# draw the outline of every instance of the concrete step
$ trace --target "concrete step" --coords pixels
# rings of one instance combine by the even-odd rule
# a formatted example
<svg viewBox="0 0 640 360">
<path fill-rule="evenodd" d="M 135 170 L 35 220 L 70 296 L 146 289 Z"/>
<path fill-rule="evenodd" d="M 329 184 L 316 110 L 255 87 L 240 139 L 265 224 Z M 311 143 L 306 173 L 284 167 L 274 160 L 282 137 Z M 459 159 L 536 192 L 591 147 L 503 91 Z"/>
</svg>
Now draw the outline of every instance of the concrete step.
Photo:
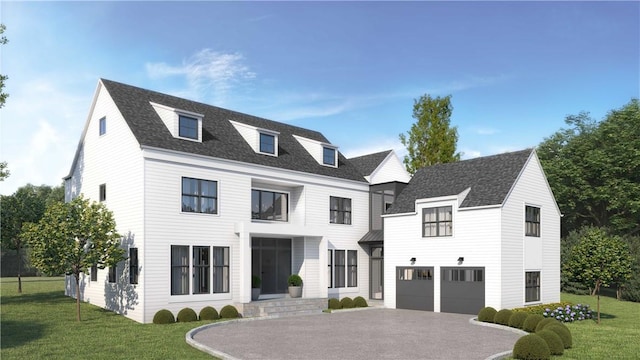
<svg viewBox="0 0 640 360">
<path fill-rule="evenodd" d="M 268 316 L 272 317 L 287 316 L 313 314 L 320 313 L 327 308 L 327 298 L 281 298 L 279 299 L 260 300 L 245 304 L 243 304 L 243 317 L 259 317 Z"/>
</svg>

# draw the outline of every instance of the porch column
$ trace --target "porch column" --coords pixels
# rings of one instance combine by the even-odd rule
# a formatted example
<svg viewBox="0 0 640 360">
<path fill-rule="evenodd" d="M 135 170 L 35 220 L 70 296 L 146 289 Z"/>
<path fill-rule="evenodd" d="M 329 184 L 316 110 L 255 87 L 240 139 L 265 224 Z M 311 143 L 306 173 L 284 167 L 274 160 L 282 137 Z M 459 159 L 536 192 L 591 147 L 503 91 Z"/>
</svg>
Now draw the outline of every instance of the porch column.
<svg viewBox="0 0 640 360">
<path fill-rule="evenodd" d="M 319 261 L 320 271 L 319 282 L 320 290 L 319 288 L 320 297 L 324 298 L 328 297 L 328 281 L 329 281 L 327 272 L 328 262 L 327 256 L 328 248 L 328 242 L 325 236 L 320 237 L 319 250 Z"/>
<path fill-rule="evenodd" d="M 239 261 L 239 266 L 235 268 L 239 271 L 239 303 L 249 303 L 251 300 L 251 268 L 252 264 L 251 237 L 247 231 L 244 223 L 235 223 L 235 231 L 239 239 L 238 243 Z"/>
</svg>

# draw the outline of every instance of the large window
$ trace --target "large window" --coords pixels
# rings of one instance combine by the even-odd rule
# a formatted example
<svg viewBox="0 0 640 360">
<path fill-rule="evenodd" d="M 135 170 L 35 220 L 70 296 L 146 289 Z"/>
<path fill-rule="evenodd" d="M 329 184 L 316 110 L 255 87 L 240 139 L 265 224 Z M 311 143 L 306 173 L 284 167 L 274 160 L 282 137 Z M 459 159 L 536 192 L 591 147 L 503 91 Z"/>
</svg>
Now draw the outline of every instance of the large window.
<svg viewBox="0 0 640 360">
<path fill-rule="evenodd" d="M 346 263 L 345 254 L 345 250 L 334 250 L 335 257 L 334 261 L 335 263 L 334 272 L 335 276 L 334 285 L 335 288 L 341 288 L 345 287 L 345 261 Z"/>
<path fill-rule="evenodd" d="M 423 237 L 433 237 L 452 236 L 452 206 L 443 206 L 445 207 L 425 208 L 423 210 Z"/>
<path fill-rule="evenodd" d="M 263 153 L 271 154 L 275 154 L 275 146 L 276 141 L 275 140 L 275 136 L 270 134 L 260 133 L 260 152 Z"/>
<path fill-rule="evenodd" d="M 540 237 L 540 208 L 531 206 L 525 206 L 525 235 L 527 236 Z"/>
<path fill-rule="evenodd" d="M 323 164 L 326 165 L 335 166 L 336 164 L 336 152 L 335 148 L 323 147 Z"/>
<path fill-rule="evenodd" d="M 230 289 L 230 260 L 229 247 L 189 246 L 171 246 L 171 295 L 201 294 L 222 293 L 228 293 Z M 190 279 L 193 279 L 193 284 L 190 284 Z M 191 259 L 189 256 L 191 250 Z"/>
<path fill-rule="evenodd" d="M 347 274 L 347 287 L 357 287 L 357 250 L 347 250 L 347 267 L 348 265 Z"/>
<path fill-rule="evenodd" d="M 129 283 L 132 284 L 138 284 L 138 249 L 136 248 L 130 248 L 129 251 Z"/>
<path fill-rule="evenodd" d="M 288 195 L 284 193 L 260 190 L 252 190 L 252 219 L 258 220 L 281 221 L 288 221 Z"/>
<path fill-rule="evenodd" d="M 179 136 L 182 137 L 191 139 L 198 140 L 199 136 L 198 135 L 198 119 L 182 115 L 179 115 Z"/>
<path fill-rule="evenodd" d="M 525 272 L 525 302 L 540 301 L 540 271 L 534 272 Z"/>
<path fill-rule="evenodd" d="M 183 177 L 182 180 L 182 212 L 189 212 L 204 213 L 213 214 L 217 214 L 217 182 Z"/>
<path fill-rule="evenodd" d="M 351 199 L 347 198 L 333 197 L 333 195 L 330 199 L 330 223 L 339 224 L 351 224 Z"/>
<path fill-rule="evenodd" d="M 328 250 L 328 261 L 327 259 L 328 267 L 328 288 L 332 288 L 333 286 L 333 250 L 329 249 Z"/>
</svg>

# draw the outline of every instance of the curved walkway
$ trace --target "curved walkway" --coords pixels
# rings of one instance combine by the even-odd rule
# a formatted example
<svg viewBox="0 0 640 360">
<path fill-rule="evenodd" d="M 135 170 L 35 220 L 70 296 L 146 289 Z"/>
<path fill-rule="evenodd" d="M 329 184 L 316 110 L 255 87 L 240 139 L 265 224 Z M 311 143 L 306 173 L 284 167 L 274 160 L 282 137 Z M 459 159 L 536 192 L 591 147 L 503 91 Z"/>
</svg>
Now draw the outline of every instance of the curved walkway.
<svg viewBox="0 0 640 360">
<path fill-rule="evenodd" d="M 193 330 L 187 334 L 187 342 L 199 349 L 224 359 L 422 359 L 485 359 L 494 355 L 510 351 L 517 340 L 522 334 L 497 328 L 477 326 L 469 322 L 471 315 L 388 309 L 368 309 L 364 311 L 339 311 L 329 314 L 261 319 L 243 319 L 206 325 Z"/>
</svg>

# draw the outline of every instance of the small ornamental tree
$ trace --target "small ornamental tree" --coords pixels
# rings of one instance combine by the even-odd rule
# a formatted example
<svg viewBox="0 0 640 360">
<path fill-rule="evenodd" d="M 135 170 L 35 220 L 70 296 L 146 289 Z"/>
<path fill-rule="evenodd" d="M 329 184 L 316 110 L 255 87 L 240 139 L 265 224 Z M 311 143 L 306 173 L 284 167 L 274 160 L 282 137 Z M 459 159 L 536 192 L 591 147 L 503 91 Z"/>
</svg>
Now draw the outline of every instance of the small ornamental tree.
<svg viewBox="0 0 640 360">
<path fill-rule="evenodd" d="M 597 322 L 600 323 L 600 299 L 599 292 L 601 286 L 609 286 L 612 281 L 619 281 L 624 282 L 630 278 L 632 269 L 631 265 L 632 261 L 628 245 L 622 241 L 618 236 L 609 236 L 603 228 L 590 228 L 585 231 L 579 243 L 572 249 L 568 260 L 563 266 L 563 271 L 565 271 L 569 278 L 582 283 L 594 289 L 594 293 L 597 294 Z"/>
<path fill-rule="evenodd" d="M 52 203 L 46 210 L 43 216 L 37 224 L 30 223 L 23 225 L 23 236 L 29 243 L 31 250 L 30 254 L 32 264 L 42 272 L 48 275 L 55 275 L 64 274 L 74 276 L 76 288 L 76 303 L 77 321 L 81 321 L 80 312 L 80 273 L 87 273 L 88 268 L 94 265 L 102 269 L 108 266 L 114 266 L 124 258 L 124 250 L 120 246 L 120 236 L 116 231 L 116 225 L 111 212 L 102 203 L 92 202 L 80 196 L 68 203 Z"/>
</svg>

